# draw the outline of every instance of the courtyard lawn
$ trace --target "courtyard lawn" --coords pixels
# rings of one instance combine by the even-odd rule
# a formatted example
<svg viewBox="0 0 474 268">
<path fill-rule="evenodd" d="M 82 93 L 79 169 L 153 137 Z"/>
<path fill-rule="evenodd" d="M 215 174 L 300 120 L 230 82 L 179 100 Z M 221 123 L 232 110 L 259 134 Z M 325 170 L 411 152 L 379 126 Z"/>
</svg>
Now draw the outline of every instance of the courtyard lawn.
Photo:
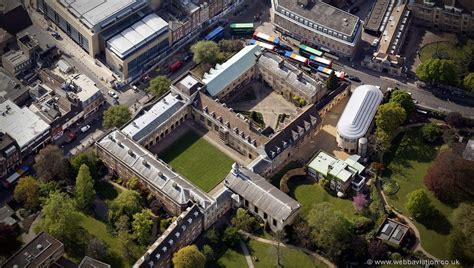
<svg viewBox="0 0 474 268">
<path fill-rule="evenodd" d="M 225 245 L 222 245 L 217 248 L 214 248 L 216 254 L 216 258 L 215 262 L 209 265 L 209 267 L 216 268 L 235 268 L 248 267 L 244 256 L 239 245 L 235 248 L 237 249 L 229 248 Z"/>
<path fill-rule="evenodd" d="M 433 58 L 437 58 L 448 59 L 453 60 L 457 62 L 461 61 L 464 57 L 464 53 L 461 47 L 456 46 L 454 43 L 445 41 L 441 41 L 443 42 L 438 42 L 427 45 L 421 49 L 420 54 L 420 60 L 423 62 L 429 59 Z"/>
<path fill-rule="evenodd" d="M 387 168 L 383 175 L 395 181 L 399 184 L 400 188 L 396 194 L 389 196 L 389 203 L 406 215 L 408 215 L 405 205 L 407 200 L 406 195 L 411 192 L 421 188 L 427 190 L 431 198 L 433 204 L 441 213 L 441 219 L 432 221 L 433 225 L 429 229 L 424 225 L 415 221 L 415 224 L 419 230 L 421 235 L 421 241 L 423 248 L 435 256 L 441 259 L 447 259 L 448 255 L 445 247 L 450 227 L 448 222 L 454 209 L 438 201 L 425 187 L 423 181 L 424 176 L 438 152 L 439 148 L 423 142 L 420 131 L 420 127 L 401 134 L 393 142 L 392 153 L 386 157 Z"/>
<path fill-rule="evenodd" d="M 109 256 L 108 260 L 112 267 L 127 267 L 131 266 L 125 259 L 122 255 L 119 245 L 118 238 L 111 235 L 107 230 L 106 224 L 92 217 L 87 215 L 81 214 L 80 225 L 83 228 L 91 235 L 105 242 L 109 248 Z"/>
<path fill-rule="evenodd" d="M 222 181 L 229 172 L 234 161 L 209 143 L 193 131 L 189 131 L 180 138 L 168 148 L 160 154 L 160 158 L 171 165 L 178 173 L 184 176 L 200 188 L 207 192 L 209 191 Z"/>
<path fill-rule="evenodd" d="M 277 267 L 277 251 L 276 246 L 256 241 L 257 240 L 250 240 L 246 242 L 253 260 L 254 266 L 257 268 Z M 304 268 L 323 267 L 327 267 L 326 265 L 315 258 L 302 252 L 297 250 L 291 249 L 281 246 L 280 251 L 281 257 L 280 262 L 282 265 L 282 267 L 295 267 Z M 244 268 L 245 266 L 239 266 Z"/>
<path fill-rule="evenodd" d="M 307 217 L 309 212 L 313 207 L 315 205 L 319 203 L 326 202 L 331 203 L 335 209 L 339 210 L 343 213 L 350 219 L 356 218 L 355 211 L 353 207 L 351 199 L 342 199 L 332 195 L 325 190 L 317 183 L 312 180 L 304 178 L 298 177 L 294 177 L 289 180 L 290 196 L 296 199 L 302 206 L 300 210 L 300 214 L 305 218 Z"/>
</svg>

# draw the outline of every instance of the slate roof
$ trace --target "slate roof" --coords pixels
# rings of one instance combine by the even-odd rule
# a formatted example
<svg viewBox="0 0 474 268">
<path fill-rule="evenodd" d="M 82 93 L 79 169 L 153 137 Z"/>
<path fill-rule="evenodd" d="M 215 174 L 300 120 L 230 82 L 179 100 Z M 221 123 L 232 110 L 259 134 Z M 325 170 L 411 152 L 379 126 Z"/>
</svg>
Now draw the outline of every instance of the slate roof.
<svg viewBox="0 0 474 268">
<path fill-rule="evenodd" d="M 297 212 L 302 205 L 290 197 L 268 182 L 261 176 L 243 167 L 239 167 L 237 164 L 233 164 L 233 170 L 226 177 L 224 181 L 225 186 L 245 199 L 269 215 L 270 217 L 279 221 L 284 221 Z M 234 171 L 236 167 L 237 172 Z"/>
</svg>

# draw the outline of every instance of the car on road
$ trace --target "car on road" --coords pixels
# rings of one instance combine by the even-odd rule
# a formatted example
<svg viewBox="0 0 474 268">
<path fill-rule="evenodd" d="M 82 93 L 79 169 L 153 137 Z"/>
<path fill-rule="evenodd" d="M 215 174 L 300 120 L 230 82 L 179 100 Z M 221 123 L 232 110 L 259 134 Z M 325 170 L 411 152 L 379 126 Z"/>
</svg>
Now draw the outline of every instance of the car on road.
<svg viewBox="0 0 474 268">
<path fill-rule="evenodd" d="M 183 66 L 184 62 L 180 60 L 179 60 L 169 65 L 169 68 L 170 72 L 174 73 L 175 72 Z"/>
<path fill-rule="evenodd" d="M 80 129 L 82 133 L 84 133 L 88 131 L 91 127 L 90 125 L 86 125 L 84 126 Z"/>
<path fill-rule="evenodd" d="M 55 39 L 60 40 L 61 37 L 59 33 L 55 32 L 54 32 L 51 34 Z"/>
<path fill-rule="evenodd" d="M 193 54 L 192 53 L 188 53 L 184 56 L 183 61 L 188 61 L 192 59 L 193 58 Z"/>
<path fill-rule="evenodd" d="M 115 91 L 111 90 L 108 92 L 108 95 L 112 97 L 114 99 L 118 99 L 119 98 L 117 93 Z"/>
<path fill-rule="evenodd" d="M 374 39 L 371 45 L 371 46 L 376 47 L 377 47 L 380 41 L 381 40 L 377 38 L 375 39 Z"/>
<path fill-rule="evenodd" d="M 349 75 L 348 74 L 347 78 L 352 81 L 360 83 L 361 82 L 360 78 L 355 76 Z"/>
</svg>

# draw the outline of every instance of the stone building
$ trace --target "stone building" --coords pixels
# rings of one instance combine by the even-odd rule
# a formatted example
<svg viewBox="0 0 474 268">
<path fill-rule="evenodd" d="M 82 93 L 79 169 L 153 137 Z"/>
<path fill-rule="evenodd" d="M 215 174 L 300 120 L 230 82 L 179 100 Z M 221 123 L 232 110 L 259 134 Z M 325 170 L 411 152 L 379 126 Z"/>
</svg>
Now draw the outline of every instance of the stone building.
<svg viewBox="0 0 474 268">
<path fill-rule="evenodd" d="M 0 179 L 4 179 L 10 174 L 14 172 L 21 164 L 22 160 L 20 148 L 16 141 L 12 137 L 6 133 L 0 132 Z"/>
</svg>

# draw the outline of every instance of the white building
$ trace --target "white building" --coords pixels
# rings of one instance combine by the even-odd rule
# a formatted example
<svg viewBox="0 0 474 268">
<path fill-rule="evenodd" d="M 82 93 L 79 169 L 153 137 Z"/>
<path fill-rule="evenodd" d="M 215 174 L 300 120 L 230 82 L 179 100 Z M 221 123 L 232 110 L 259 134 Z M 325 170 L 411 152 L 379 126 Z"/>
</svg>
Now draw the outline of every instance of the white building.
<svg viewBox="0 0 474 268">
<path fill-rule="evenodd" d="M 337 142 L 339 147 L 349 152 L 356 152 L 358 147 L 358 140 L 363 137 L 368 133 L 378 107 L 382 100 L 383 96 L 382 92 L 375 86 L 371 85 L 361 85 L 355 89 L 341 116 L 337 125 Z"/>
</svg>

